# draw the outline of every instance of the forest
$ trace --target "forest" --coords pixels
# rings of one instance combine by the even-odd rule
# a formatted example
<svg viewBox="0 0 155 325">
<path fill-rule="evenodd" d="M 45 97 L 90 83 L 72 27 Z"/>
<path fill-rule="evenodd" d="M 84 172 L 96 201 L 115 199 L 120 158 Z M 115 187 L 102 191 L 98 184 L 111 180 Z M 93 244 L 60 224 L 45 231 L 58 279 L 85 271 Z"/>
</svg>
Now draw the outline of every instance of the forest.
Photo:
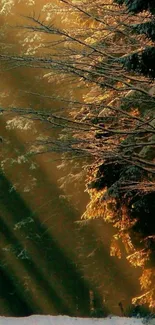
<svg viewBox="0 0 155 325">
<path fill-rule="evenodd" d="M 27 276 L 25 269 L 37 275 L 36 289 L 41 282 L 44 292 L 48 291 L 47 306 L 52 296 L 53 314 L 57 312 L 72 315 L 93 315 L 101 317 L 111 313 L 109 291 L 114 297 L 124 287 L 118 265 L 126 263 L 137 272 L 138 286 L 130 295 L 130 307 L 122 302 L 121 293 L 114 310 L 122 315 L 145 315 L 155 312 L 155 189 L 155 81 L 155 4 L 153 0 L 76 0 L 56 0 L 52 2 L 44 1 L 41 8 L 37 0 L 33 10 L 22 11 L 22 3 L 18 10 L 18 19 L 12 17 L 12 22 L 3 20 L 1 27 L 0 71 L 5 81 L 18 73 L 19 83 L 9 96 L 1 94 L 1 123 L 3 131 L 0 139 L 2 148 L 1 155 L 1 192 L 8 191 L 8 197 L 1 195 L 0 204 L 5 213 L 1 220 L 2 229 L 16 247 L 12 252 L 18 257 L 22 252 L 22 263 L 18 261 L 16 267 L 12 271 L 12 276 L 20 283 L 17 270 L 22 267 L 25 280 Z M 60 189 L 64 191 L 63 196 L 53 181 L 52 189 L 46 172 L 47 184 L 44 195 L 55 203 L 53 215 L 52 234 L 57 233 L 57 238 L 53 237 L 47 231 L 44 220 L 40 225 L 38 215 L 32 212 L 21 192 L 23 187 L 27 193 L 29 186 L 39 186 L 34 195 L 38 197 L 37 206 L 46 199 L 38 191 L 45 178 L 41 173 L 30 175 L 37 164 L 32 161 L 41 157 L 52 157 L 48 164 L 49 171 L 54 161 L 61 174 L 58 178 Z M 32 282 L 27 277 L 25 299 L 21 288 L 17 290 L 23 315 L 32 313 L 38 311 L 45 312 L 50 309 L 38 306 L 32 307 L 33 295 L 38 294 L 38 300 L 42 300 L 40 291 L 28 292 Z M 11 265 L 12 257 L 2 257 L 1 273 L 5 281 L 9 281 L 14 292 L 13 279 L 6 272 L 6 266 Z M 27 234 L 29 239 L 34 241 L 33 252 L 36 257 L 35 263 L 22 244 L 23 234 Z M 15 1 L 2 1 L 1 16 L 6 15 L 15 9 Z M 39 260 L 38 250 L 45 245 L 48 249 L 41 263 L 44 276 L 36 266 Z M 77 209 L 71 207 L 70 198 L 74 192 L 79 195 L 77 206 L 81 212 L 79 220 Z M 12 217 L 15 233 L 6 228 L 9 212 Z M 51 281 L 56 281 L 54 288 L 48 284 L 48 268 L 54 268 Z M 78 257 L 74 257 L 70 248 L 66 248 L 66 258 L 61 246 L 74 246 Z M 62 210 L 66 219 L 62 222 L 57 219 L 57 213 L 62 214 Z M 108 243 L 108 250 L 104 251 L 102 244 L 104 236 Z M 13 157 L 10 150 L 19 137 L 21 142 L 13 150 Z M 12 167 L 19 178 L 16 182 L 11 177 Z M 111 229 L 110 238 L 106 239 L 106 229 Z M 87 204 L 82 201 L 82 195 L 88 195 Z M 23 214 L 22 221 L 16 209 L 15 204 Z M 22 174 L 26 168 L 30 171 L 26 177 Z M 62 198 L 58 205 L 54 196 Z M 57 282 L 57 276 L 64 279 L 61 283 Z M 50 206 L 45 217 L 50 218 Z M 72 209 L 72 222 L 68 217 Z M 11 24 L 12 38 L 8 33 Z M 2 237 L 2 245 L 8 241 Z M 10 140 L 5 140 L 8 131 Z M 57 258 L 62 262 L 61 270 Z M 112 284 L 118 281 L 115 289 Z M 21 140 L 26 138 L 24 146 Z M 21 167 L 23 162 L 28 167 Z M 11 78 L 10 85 L 15 83 Z M 96 238 L 95 232 L 101 235 Z M 73 238 L 68 241 L 72 232 Z M 104 263 L 104 255 L 108 262 Z M 17 315 L 17 309 L 12 312 Z M 53 267 L 53 258 L 56 262 Z M 65 237 L 64 243 L 61 235 Z M 119 274 L 117 279 L 115 272 Z M 24 230 L 20 233 L 22 226 Z"/>
</svg>

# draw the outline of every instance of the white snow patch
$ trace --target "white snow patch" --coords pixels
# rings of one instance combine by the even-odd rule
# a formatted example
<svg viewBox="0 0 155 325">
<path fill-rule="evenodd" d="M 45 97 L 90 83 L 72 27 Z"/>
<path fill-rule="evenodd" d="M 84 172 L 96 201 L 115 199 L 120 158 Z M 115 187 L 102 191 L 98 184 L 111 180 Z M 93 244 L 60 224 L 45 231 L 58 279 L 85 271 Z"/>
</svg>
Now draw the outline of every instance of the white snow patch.
<svg viewBox="0 0 155 325">
<path fill-rule="evenodd" d="M 66 316 L 52 316 L 34 315 L 32 316 L 19 318 L 11 317 L 0 317 L 0 325 L 145 325 L 143 324 L 151 325 L 155 325 L 155 319 L 151 319 L 146 322 L 143 319 L 137 318 L 115 317 L 115 316 L 104 318 L 96 319 L 98 318 L 78 318 Z"/>
</svg>

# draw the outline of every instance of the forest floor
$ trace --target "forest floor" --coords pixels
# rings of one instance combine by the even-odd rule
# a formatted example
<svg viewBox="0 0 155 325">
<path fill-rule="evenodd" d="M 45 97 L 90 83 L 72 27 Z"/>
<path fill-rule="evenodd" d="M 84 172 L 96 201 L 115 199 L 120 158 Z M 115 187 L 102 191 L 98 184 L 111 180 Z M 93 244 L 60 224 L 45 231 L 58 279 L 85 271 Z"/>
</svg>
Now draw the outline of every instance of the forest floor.
<svg viewBox="0 0 155 325">
<path fill-rule="evenodd" d="M 132 318 L 122 317 L 109 316 L 106 318 L 80 318 L 65 316 L 52 316 L 46 315 L 48 316 L 40 315 L 31 315 L 33 316 L 19 318 L 13 317 L 0 317 L 0 325 L 145 325 L 143 324 L 150 325 L 155 325 L 155 318 L 153 319 Z"/>
</svg>

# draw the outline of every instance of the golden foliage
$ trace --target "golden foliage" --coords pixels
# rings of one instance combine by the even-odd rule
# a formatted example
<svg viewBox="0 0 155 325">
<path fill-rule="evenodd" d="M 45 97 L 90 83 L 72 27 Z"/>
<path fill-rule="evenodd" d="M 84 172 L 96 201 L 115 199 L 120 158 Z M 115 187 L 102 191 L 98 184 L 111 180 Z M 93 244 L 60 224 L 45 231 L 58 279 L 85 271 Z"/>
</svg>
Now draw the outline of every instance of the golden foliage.
<svg viewBox="0 0 155 325">
<path fill-rule="evenodd" d="M 152 277 L 154 276 L 153 274 L 155 270 L 153 269 L 144 269 L 142 274 L 140 278 L 140 284 L 142 289 L 148 289 L 151 285 L 152 281 Z"/>
<path fill-rule="evenodd" d="M 106 190 L 99 191 L 98 193 L 95 189 L 91 189 L 90 191 L 89 189 L 89 193 L 91 200 L 89 204 L 88 204 L 85 212 L 82 217 L 82 218 L 86 219 L 93 218 L 91 219 L 100 218 L 104 218 L 105 212 L 105 206 L 102 202 L 102 199 L 104 195 L 105 191 Z"/>
<path fill-rule="evenodd" d="M 127 259 L 133 266 L 138 267 L 136 266 L 140 267 L 144 267 L 146 262 L 149 260 L 150 251 L 146 251 L 145 249 L 141 249 L 143 250 L 136 251 L 132 254 L 128 256 L 127 255 Z"/>
<path fill-rule="evenodd" d="M 110 251 L 110 256 L 116 256 L 120 259 L 122 256 L 120 246 L 118 242 L 118 240 L 117 236 L 114 236 L 111 242 Z"/>
<path fill-rule="evenodd" d="M 142 295 L 134 298 L 132 299 L 132 303 L 136 305 L 141 305 L 146 304 L 152 309 L 154 309 L 155 307 L 155 289 L 152 289 L 148 291 Z"/>
</svg>

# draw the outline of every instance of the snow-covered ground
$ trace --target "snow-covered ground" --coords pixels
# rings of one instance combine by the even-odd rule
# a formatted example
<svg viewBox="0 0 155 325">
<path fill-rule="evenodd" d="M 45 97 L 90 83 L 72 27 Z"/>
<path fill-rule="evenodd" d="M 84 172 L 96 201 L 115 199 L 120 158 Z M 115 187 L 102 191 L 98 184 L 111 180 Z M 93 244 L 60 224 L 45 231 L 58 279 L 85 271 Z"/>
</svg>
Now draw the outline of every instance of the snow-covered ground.
<svg viewBox="0 0 155 325">
<path fill-rule="evenodd" d="M 155 325 L 155 319 L 146 320 L 138 318 L 115 317 L 99 318 L 101 319 L 93 318 L 79 318 L 64 316 L 50 316 L 36 315 L 32 315 L 34 316 L 20 318 L 8 317 L 0 317 L 0 325 L 145 325 L 143 324 L 151 325 Z"/>
</svg>

